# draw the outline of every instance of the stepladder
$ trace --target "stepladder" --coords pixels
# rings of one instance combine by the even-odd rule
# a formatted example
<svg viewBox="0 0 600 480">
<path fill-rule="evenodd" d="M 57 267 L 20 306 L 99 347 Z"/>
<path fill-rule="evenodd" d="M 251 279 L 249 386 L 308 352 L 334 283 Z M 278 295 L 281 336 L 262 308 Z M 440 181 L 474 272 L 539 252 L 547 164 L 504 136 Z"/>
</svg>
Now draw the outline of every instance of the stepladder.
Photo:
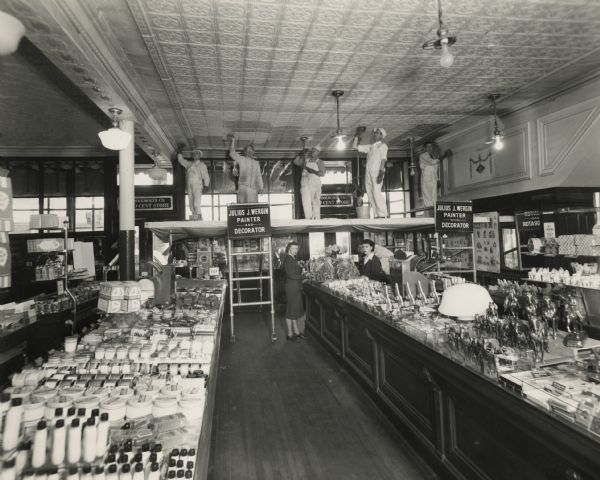
<svg viewBox="0 0 600 480">
<path fill-rule="evenodd" d="M 235 245 L 237 240 L 228 239 L 228 262 L 230 306 L 230 341 L 236 342 L 235 329 L 235 310 L 245 307 L 255 306 L 259 307 L 270 306 L 271 320 L 270 324 L 271 330 L 270 334 L 272 343 L 277 340 L 275 329 L 275 318 L 273 278 L 272 238 L 270 237 L 248 238 L 249 242 L 256 239 L 258 248 L 248 251 L 244 248 L 241 252 Z M 239 257 L 256 257 L 255 268 L 251 271 L 241 271 Z M 253 293 L 253 297 L 249 301 L 245 297 Z M 268 285 L 265 289 L 265 281 Z"/>
</svg>

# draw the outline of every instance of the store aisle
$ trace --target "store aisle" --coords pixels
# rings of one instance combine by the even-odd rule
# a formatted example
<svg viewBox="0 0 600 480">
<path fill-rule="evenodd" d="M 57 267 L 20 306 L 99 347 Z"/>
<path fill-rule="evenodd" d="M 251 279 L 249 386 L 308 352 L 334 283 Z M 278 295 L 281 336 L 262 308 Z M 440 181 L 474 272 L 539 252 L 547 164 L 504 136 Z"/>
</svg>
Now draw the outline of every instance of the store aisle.
<svg viewBox="0 0 600 480">
<path fill-rule="evenodd" d="M 311 338 L 294 342 L 285 342 L 284 319 L 277 319 L 278 342 L 271 344 L 269 334 L 269 318 L 257 312 L 236 315 L 236 344 L 229 344 L 229 325 L 224 325 L 221 347 L 213 429 L 213 480 L 291 480 L 295 479 L 326 480 L 431 479 L 438 478 L 426 467 L 422 466 L 412 450 L 377 413 L 376 407 L 327 352 Z"/>
</svg>

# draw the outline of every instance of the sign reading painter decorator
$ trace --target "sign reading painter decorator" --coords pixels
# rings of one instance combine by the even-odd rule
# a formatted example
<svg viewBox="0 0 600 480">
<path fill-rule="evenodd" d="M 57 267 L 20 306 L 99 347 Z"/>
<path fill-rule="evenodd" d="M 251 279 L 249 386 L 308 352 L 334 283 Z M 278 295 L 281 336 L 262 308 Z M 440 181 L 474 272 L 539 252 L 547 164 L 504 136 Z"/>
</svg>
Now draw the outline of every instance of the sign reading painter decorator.
<svg viewBox="0 0 600 480">
<path fill-rule="evenodd" d="M 468 201 L 460 202 L 437 202 L 435 214 L 436 228 L 436 232 L 473 232 L 473 211 L 472 202 Z"/>
<path fill-rule="evenodd" d="M 271 236 L 270 207 L 268 204 L 234 204 L 227 207 L 227 214 L 228 236 L 230 239 Z"/>
<path fill-rule="evenodd" d="M 540 210 L 531 210 L 529 211 L 518 212 L 516 215 L 518 227 L 519 231 L 542 231 L 542 216 Z"/>
<path fill-rule="evenodd" d="M 173 210 L 173 196 L 166 195 L 164 196 L 135 196 L 135 210 L 140 210 L 149 211 L 147 210 L 158 211 Z"/>
</svg>

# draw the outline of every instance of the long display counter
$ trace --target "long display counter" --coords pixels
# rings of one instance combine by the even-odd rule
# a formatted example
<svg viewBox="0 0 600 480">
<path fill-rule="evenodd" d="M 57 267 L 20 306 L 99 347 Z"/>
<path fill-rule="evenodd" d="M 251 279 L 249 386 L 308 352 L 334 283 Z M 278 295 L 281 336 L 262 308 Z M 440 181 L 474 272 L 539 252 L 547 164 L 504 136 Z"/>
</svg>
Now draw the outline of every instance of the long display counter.
<svg viewBox="0 0 600 480">
<path fill-rule="evenodd" d="M 418 446 L 430 463 L 445 477 L 464 479 L 596 479 L 600 471 L 600 441 L 591 433 L 578 430 L 571 424 L 527 402 L 519 395 L 501 387 L 497 380 L 461 365 L 439 352 L 425 341 L 396 328 L 357 303 L 344 300 L 326 287 L 306 282 L 304 289 L 306 299 L 307 323 L 310 330 L 330 352 L 334 354 L 399 429 Z"/>
</svg>

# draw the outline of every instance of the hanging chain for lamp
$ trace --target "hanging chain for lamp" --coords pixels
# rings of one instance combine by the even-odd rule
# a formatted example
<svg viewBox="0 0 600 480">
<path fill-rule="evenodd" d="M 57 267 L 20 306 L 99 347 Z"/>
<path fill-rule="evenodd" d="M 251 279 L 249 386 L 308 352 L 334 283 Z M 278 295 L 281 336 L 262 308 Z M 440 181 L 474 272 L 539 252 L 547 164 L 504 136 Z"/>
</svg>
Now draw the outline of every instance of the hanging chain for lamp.
<svg viewBox="0 0 600 480">
<path fill-rule="evenodd" d="M 414 160 L 414 137 L 410 136 L 408 140 L 409 140 L 410 152 L 409 174 L 409 175 L 413 177 L 416 173 L 416 169 L 417 167 Z"/>
<path fill-rule="evenodd" d="M 434 49 L 441 49 L 442 53 L 440 57 L 440 66 L 447 68 L 453 65 L 454 59 L 453 55 L 450 52 L 449 47 L 456 43 L 457 37 L 449 34 L 447 29 L 443 22 L 443 16 L 441 0 L 438 0 L 438 23 L 437 38 L 428 41 L 423 44 L 422 48 L 427 50 Z"/>
</svg>

